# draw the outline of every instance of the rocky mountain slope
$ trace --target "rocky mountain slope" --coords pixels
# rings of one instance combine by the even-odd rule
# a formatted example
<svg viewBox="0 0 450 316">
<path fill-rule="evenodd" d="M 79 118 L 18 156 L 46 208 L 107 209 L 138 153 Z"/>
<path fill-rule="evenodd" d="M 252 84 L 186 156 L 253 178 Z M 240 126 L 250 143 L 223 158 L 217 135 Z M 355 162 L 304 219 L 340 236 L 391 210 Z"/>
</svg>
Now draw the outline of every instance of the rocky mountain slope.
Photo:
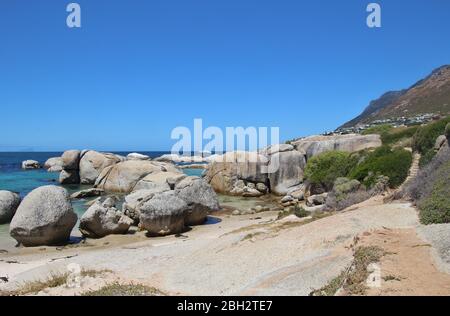
<svg viewBox="0 0 450 316">
<path fill-rule="evenodd" d="M 356 125 L 369 123 L 375 120 L 402 117 L 402 116 L 409 117 L 426 113 L 445 114 L 450 113 L 450 65 L 445 65 L 433 71 L 429 76 L 410 87 L 410 88 L 399 91 L 392 91 L 385 94 L 378 99 L 371 102 L 361 115 L 346 123 L 341 127 L 351 127 Z"/>
</svg>

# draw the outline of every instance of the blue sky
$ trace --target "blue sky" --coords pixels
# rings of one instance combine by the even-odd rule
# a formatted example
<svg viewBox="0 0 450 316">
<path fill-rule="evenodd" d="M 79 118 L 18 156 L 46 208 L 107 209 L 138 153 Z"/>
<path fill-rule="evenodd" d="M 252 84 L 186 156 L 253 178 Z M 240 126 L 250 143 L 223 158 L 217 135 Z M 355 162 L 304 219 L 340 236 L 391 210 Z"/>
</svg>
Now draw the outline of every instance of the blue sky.
<svg viewBox="0 0 450 316">
<path fill-rule="evenodd" d="M 369 102 L 388 90 L 408 87 L 437 67 L 450 62 L 450 2 L 446 0 L 400 0 L 378 1 L 382 7 L 382 29 L 369 29 L 365 23 L 367 14 L 365 8 L 370 1 L 354 0 L 341 1 L 259 0 L 79 0 L 82 10 L 82 29 L 69 29 L 66 25 L 66 6 L 70 1 L 50 1 L 1 0 L 0 5 L 0 150 L 32 149 L 37 150 L 61 150 L 71 148 L 91 148 L 101 150 L 167 150 L 174 144 L 169 135 L 175 126 L 192 127 L 194 118 L 202 118 L 205 126 L 279 126 L 282 140 L 331 130 L 360 113 Z"/>
</svg>

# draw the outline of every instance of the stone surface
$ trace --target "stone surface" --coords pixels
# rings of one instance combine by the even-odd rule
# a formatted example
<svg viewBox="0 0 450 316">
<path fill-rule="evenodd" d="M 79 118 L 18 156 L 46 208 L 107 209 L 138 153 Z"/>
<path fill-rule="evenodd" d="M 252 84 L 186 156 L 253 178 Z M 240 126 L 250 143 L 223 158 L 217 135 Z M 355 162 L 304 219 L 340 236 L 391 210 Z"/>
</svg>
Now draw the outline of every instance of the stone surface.
<svg viewBox="0 0 450 316">
<path fill-rule="evenodd" d="M 104 169 L 117 163 L 121 162 L 121 158 L 116 155 L 108 153 L 102 153 L 95 151 L 84 151 L 79 163 L 79 170 L 80 180 L 81 184 L 94 184 L 96 180 L 100 174 Z"/>
<path fill-rule="evenodd" d="M 436 140 L 435 144 L 434 149 L 438 151 L 439 149 L 440 151 L 441 147 L 447 143 L 447 139 L 445 135 L 440 135 Z"/>
<path fill-rule="evenodd" d="M 187 203 L 183 200 L 177 197 L 174 191 L 169 191 L 167 192 L 159 193 L 149 200 L 144 202 L 140 208 L 140 227 L 148 232 L 149 236 L 162 236 L 184 232 L 185 226 L 185 218 L 188 207 Z"/>
<path fill-rule="evenodd" d="M 59 177 L 59 183 L 64 184 L 79 184 L 80 182 L 80 180 L 78 170 L 62 170 Z"/>
<path fill-rule="evenodd" d="M 310 207 L 321 205 L 325 204 L 328 193 L 322 193 L 324 194 L 313 195 L 307 198 L 306 203 L 307 206 Z"/>
<path fill-rule="evenodd" d="M 133 223 L 133 220 L 125 215 L 116 208 L 116 200 L 112 198 L 108 198 L 104 202 L 98 201 L 89 208 L 83 215 L 80 221 L 80 232 L 85 236 L 91 238 L 101 238 L 113 234 L 126 234 Z"/>
<path fill-rule="evenodd" d="M 166 172 L 181 173 L 173 164 L 153 161 L 148 161 L 128 160 L 108 167 L 103 170 L 95 182 L 95 186 L 109 192 L 129 193 L 134 190 L 135 186 L 140 180 L 151 174 Z"/>
<path fill-rule="evenodd" d="M 126 158 L 128 159 L 126 160 L 150 160 L 150 158 L 149 156 L 138 153 L 131 153 L 129 154 L 128 154 Z"/>
<path fill-rule="evenodd" d="M 134 190 L 152 189 L 157 187 L 161 187 L 168 190 L 173 189 L 176 184 L 187 176 L 183 173 L 179 172 L 158 172 L 156 173 L 152 173 L 139 180 L 134 188 Z"/>
<path fill-rule="evenodd" d="M 32 160 L 27 160 L 22 162 L 22 169 L 26 170 L 35 169 L 40 169 L 41 167 L 38 161 Z"/>
<path fill-rule="evenodd" d="M 203 224 L 206 220 L 208 213 L 220 210 L 220 208 L 217 195 L 209 184 L 203 179 L 196 177 L 187 177 L 180 181 L 175 187 L 175 195 L 185 201 L 188 207 L 186 211 L 185 224 L 189 226 Z"/>
<path fill-rule="evenodd" d="M 8 191 L 0 190 L 0 224 L 2 224 L 9 223 L 13 217 L 20 203 L 21 199 L 19 195 L 13 192 Z"/>
<path fill-rule="evenodd" d="M 31 246 L 52 245 L 64 243 L 68 241 L 72 229 L 77 221 L 77 216 L 74 212 L 67 191 L 61 187 L 53 186 L 43 186 L 34 190 L 27 195 L 19 206 L 14 216 L 10 225 L 10 235 L 20 243 L 26 246 Z"/>
<path fill-rule="evenodd" d="M 63 161 L 61 157 L 53 157 L 55 158 L 50 158 L 45 162 L 44 167 L 48 172 L 61 172 L 63 168 Z"/>
<path fill-rule="evenodd" d="M 69 150 L 64 152 L 61 158 L 62 158 L 62 168 L 65 170 L 79 170 L 79 164 L 81 152 L 80 150 Z"/>
<path fill-rule="evenodd" d="M 89 188 L 91 189 L 82 190 L 74 193 L 69 197 L 72 199 L 81 199 L 86 198 L 99 196 L 103 194 L 104 194 L 104 190 L 96 188 Z"/>
<path fill-rule="evenodd" d="M 348 134 L 346 135 L 318 136 L 307 137 L 294 142 L 293 144 L 297 150 L 305 151 L 308 159 L 312 157 L 327 151 L 337 150 L 339 151 L 354 152 L 366 149 L 381 147 L 382 143 L 379 135 L 370 135 Z"/>
</svg>

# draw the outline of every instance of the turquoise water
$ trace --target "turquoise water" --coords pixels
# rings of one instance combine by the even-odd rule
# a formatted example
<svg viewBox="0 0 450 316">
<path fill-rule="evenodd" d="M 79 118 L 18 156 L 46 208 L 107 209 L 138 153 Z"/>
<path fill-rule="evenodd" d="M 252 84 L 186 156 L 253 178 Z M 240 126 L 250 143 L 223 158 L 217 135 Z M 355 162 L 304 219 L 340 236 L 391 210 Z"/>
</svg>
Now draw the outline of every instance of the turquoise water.
<svg viewBox="0 0 450 316">
<path fill-rule="evenodd" d="M 21 170 L 21 162 L 25 160 L 37 160 L 42 166 L 48 158 L 61 156 L 62 153 L 53 152 L 51 153 L 0 153 L 0 190 L 6 190 L 16 192 L 23 197 L 33 190 L 41 186 L 50 185 L 59 185 L 58 181 L 59 173 L 50 173 L 43 169 L 33 170 Z M 4 225 L 0 225 L 0 249 L 8 248 L 14 246 L 15 242 L 9 235 L 9 224 Z M 79 218 L 83 215 L 87 208 L 86 203 L 94 198 L 88 199 L 76 200 L 72 202 L 73 207 Z M 67 189 L 70 194 L 91 186 L 73 185 L 62 186 Z M 192 176 L 201 176 L 203 169 L 182 169 L 186 174 Z M 141 152 L 153 158 L 166 153 L 164 152 Z M 123 152 L 118 153 L 125 156 L 129 153 Z"/>
</svg>

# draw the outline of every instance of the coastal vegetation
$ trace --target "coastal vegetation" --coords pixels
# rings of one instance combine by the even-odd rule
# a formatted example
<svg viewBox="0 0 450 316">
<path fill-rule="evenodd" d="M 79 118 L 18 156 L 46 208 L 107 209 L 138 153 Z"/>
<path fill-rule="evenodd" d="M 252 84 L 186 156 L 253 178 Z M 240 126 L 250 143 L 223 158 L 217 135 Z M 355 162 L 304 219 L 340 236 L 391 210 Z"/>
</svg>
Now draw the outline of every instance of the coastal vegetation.
<svg viewBox="0 0 450 316">
<path fill-rule="evenodd" d="M 420 166 L 422 167 L 429 163 L 432 160 L 436 153 L 435 148 L 435 143 L 437 138 L 441 135 L 445 134 L 447 124 L 450 123 L 450 116 L 440 120 L 426 125 L 419 128 L 415 134 L 413 138 L 413 149 L 418 152 L 422 155 L 420 162 Z"/>
<path fill-rule="evenodd" d="M 369 276 L 368 266 L 372 263 L 379 262 L 385 253 L 381 248 L 374 246 L 362 246 L 355 249 L 353 261 L 349 268 L 348 268 L 322 288 L 314 291 L 310 293 L 310 296 L 334 296 L 338 291 L 343 290 L 346 295 L 364 295 L 367 288 L 365 284 L 367 279 Z"/>
<path fill-rule="evenodd" d="M 147 286 L 139 284 L 123 284 L 116 282 L 114 282 L 103 287 L 97 290 L 94 290 L 83 293 L 82 296 L 160 296 L 165 294 L 152 287 Z"/>
<path fill-rule="evenodd" d="M 330 151 L 311 158 L 307 163 L 305 170 L 305 177 L 311 185 L 319 186 L 323 187 L 326 191 L 330 191 L 333 187 L 335 180 L 340 177 L 346 177 L 351 170 L 353 169 L 357 162 L 358 157 L 349 153 L 340 151 Z"/>
<path fill-rule="evenodd" d="M 409 151 L 402 149 L 393 149 L 388 146 L 382 146 L 367 154 L 367 155 L 349 174 L 350 178 L 355 179 L 363 183 L 366 187 L 371 188 L 375 184 L 378 177 L 382 175 L 389 177 L 389 187 L 395 188 L 402 184 L 407 177 L 412 161 L 412 155 Z"/>
</svg>

